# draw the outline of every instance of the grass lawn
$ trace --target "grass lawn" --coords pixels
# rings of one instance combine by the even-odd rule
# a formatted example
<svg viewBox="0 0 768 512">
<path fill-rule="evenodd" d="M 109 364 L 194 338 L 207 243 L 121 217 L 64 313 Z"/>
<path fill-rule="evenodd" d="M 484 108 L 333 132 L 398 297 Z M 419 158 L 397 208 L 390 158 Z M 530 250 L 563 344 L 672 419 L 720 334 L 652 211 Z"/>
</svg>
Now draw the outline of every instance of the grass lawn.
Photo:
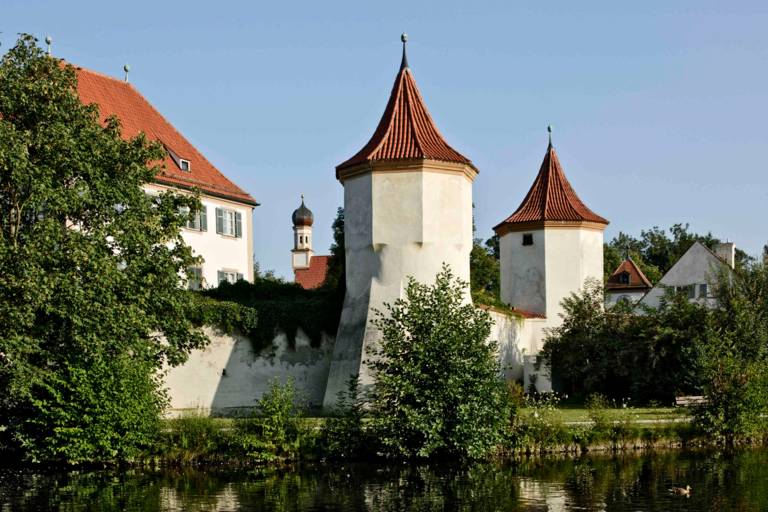
<svg viewBox="0 0 768 512">
<path fill-rule="evenodd" d="M 634 408 L 628 409 L 635 419 L 643 422 L 647 420 L 656 421 L 673 421 L 690 418 L 687 410 L 683 408 L 659 407 L 653 408 Z M 559 420 L 567 424 L 569 423 L 588 422 L 590 417 L 586 408 L 564 406 L 556 408 Z M 608 409 L 609 413 L 615 413 L 617 419 L 628 410 Z M 520 411 L 523 417 L 532 413 L 531 409 L 524 408 Z"/>
</svg>

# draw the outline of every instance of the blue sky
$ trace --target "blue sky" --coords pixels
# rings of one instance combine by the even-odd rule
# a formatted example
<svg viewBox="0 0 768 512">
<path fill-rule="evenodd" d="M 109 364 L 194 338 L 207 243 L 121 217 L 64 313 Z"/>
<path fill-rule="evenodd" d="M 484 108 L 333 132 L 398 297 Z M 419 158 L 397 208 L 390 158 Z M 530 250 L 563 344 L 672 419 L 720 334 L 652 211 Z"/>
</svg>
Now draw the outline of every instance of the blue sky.
<svg viewBox="0 0 768 512">
<path fill-rule="evenodd" d="M 768 2 L 665 1 L 628 2 L 456 2 L 444 0 L 437 2 L 182 2 L 160 1 L 104 2 L 4 0 L 0 15 L 0 50 L 12 46 L 19 31 L 54 37 L 53 53 L 79 65 L 119 77 L 124 63 L 131 63 L 131 82 L 226 175 L 263 204 L 255 210 L 255 253 L 262 266 L 290 277 L 291 214 L 303 192 L 315 216 L 315 251 L 326 254 L 334 213 L 343 200 L 342 187 L 334 178 L 334 167 L 365 144 L 380 118 L 400 61 L 400 32 L 409 32 L 409 63 L 435 121 L 449 143 L 471 159 L 481 171 L 474 187 L 478 236 L 489 237 L 493 226 L 515 210 L 533 181 L 546 148 L 546 124 L 553 124 L 555 145 L 570 182 L 588 206 L 611 221 L 606 239 L 622 231 L 637 234 L 644 228 L 688 221 L 694 230 L 711 232 L 755 255 L 768 240 L 768 164 Z"/>
</svg>

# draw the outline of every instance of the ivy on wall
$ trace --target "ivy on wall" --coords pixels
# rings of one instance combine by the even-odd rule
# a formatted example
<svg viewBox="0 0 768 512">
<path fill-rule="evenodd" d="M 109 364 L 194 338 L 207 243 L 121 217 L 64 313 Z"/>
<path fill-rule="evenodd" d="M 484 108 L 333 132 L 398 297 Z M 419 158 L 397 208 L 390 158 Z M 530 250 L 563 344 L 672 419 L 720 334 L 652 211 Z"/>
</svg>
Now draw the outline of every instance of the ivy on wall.
<svg viewBox="0 0 768 512">
<path fill-rule="evenodd" d="M 342 303 L 338 294 L 330 290 L 305 290 L 295 283 L 288 283 L 273 279 L 258 279 L 253 283 L 239 280 L 236 284 L 223 283 L 217 288 L 192 293 L 196 296 L 192 313 L 193 320 L 199 325 L 212 325 L 228 333 L 238 331 L 249 338 L 257 351 L 269 348 L 278 332 L 284 332 L 287 336 L 289 347 L 294 348 L 297 333 L 299 328 L 310 338 L 312 347 L 320 347 L 323 333 L 335 335 L 338 327 Z"/>
</svg>

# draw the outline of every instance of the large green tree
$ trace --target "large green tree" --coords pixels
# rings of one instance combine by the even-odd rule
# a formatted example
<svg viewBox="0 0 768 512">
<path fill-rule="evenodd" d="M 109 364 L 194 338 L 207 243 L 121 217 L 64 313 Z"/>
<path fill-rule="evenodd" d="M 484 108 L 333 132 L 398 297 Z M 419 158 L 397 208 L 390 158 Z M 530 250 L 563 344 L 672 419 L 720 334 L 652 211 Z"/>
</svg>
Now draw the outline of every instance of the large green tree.
<svg viewBox="0 0 768 512">
<path fill-rule="evenodd" d="M 387 454 L 397 457 L 425 458 L 434 456 L 479 457 L 487 455 L 500 441 L 510 416 L 497 355 L 497 342 L 488 342 L 492 320 L 487 312 L 474 308 L 465 295 L 467 284 L 455 279 L 449 268 L 444 267 L 433 285 L 420 284 L 411 279 L 406 286 L 404 298 L 386 305 L 386 311 L 379 311 L 375 324 L 384 333 L 380 345 L 369 354 L 375 377 L 372 410 L 376 434 Z"/>
<path fill-rule="evenodd" d="M 180 285 L 180 274 L 197 261 L 179 235 L 185 214 L 200 203 L 194 196 L 168 193 L 149 197 L 142 187 L 153 180 L 164 149 L 142 135 L 129 139 L 121 137 L 120 123 L 115 117 L 100 123 L 98 106 L 80 104 L 74 67 L 45 55 L 32 36 L 24 35 L 0 60 L 0 443 L 32 460 L 111 460 L 131 457 L 149 441 L 166 402 L 158 376 L 162 366 L 182 363 L 190 349 L 204 345 L 205 337 L 188 321 L 189 295 Z"/>
</svg>

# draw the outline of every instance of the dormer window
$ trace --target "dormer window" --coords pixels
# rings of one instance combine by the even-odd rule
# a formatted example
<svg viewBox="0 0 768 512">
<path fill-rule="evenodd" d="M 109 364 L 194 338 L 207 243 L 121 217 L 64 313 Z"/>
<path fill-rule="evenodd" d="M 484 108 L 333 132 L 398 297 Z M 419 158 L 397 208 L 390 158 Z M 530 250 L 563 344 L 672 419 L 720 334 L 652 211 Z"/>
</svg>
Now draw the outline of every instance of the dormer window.
<svg viewBox="0 0 768 512">
<path fill-rule="evenodd" d="M 625 285 L 629 285 L 630 283 L 630 274 L 627 272 L 622 272 L 619 277 L 620 281 L 620 284 Z"/>
<path fill-rule="evenodd" d="M 189 161 L 184 159 L 180 159 L 179 162 L 179 166 L 182 171 L 187 172 L 191 172 L 191 165 Z"/>
</svg>

